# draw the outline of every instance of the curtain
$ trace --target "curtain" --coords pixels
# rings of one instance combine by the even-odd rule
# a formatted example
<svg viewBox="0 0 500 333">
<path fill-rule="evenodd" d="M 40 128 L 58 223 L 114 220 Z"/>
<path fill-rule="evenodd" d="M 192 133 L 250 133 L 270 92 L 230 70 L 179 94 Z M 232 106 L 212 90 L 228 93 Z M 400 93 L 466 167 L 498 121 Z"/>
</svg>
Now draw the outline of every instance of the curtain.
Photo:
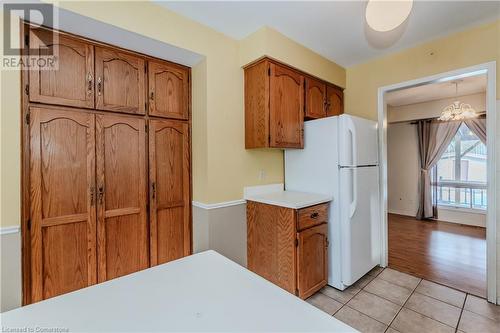
<svg viewBox="0 0 500 333">
<path fill-rule="evenodd" d="M 482 143 L 486 145 L 486 118 L 472 118 L 464 121 L 464 122 L 471 131 L 478 136 Z"/>
<path fill-rule="evenodd" d="M 421 169 L 420 174 L 419 208 L 417 214 L 417 219 L 437 218 L 437 198 L 432 196 L 432 188 L 430 176 L 430 171 L 437 163 L 441 156 L 444 152 L 460 127 L 461 122 L 455 121 L 442 122 L 435 120 L 431 121 L 425 120 L 417 121 L 417 128 L 419 149 L 420 165 Z"/>
</svg>

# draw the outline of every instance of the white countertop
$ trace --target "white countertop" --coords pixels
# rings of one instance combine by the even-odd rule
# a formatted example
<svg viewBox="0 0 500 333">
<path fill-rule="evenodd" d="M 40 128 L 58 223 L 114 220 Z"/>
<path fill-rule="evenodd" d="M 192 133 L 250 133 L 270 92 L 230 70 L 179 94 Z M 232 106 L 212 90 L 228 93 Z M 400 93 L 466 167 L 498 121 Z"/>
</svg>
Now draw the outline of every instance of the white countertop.
<svg viewBox="0 0 500 333">
<path fill-rule="evenodd" d="M 273 205 L 285 207 L 294 209 L 298 209 L 323 203 L 328 202 L 332 200 L 331 196 L 322 194 L 301 192 L 293 191 L 278 191 L 274 192 L 255 194 L 249 194 L 244 198 L 247 200 Z"/>
<path fill-rule="evenodd" d="M 146 331 L 223 332 L 358 332 L 352 328 L 219 254 L 213 251 L 207 251 L 100 284 L 0 314 L 2 328 L 24 327 L 33 328 L 67 328 L 70 332 L 79 331 L 95 332 L 114 331 L 127 331 L 142 332 Z"/>
</svg>

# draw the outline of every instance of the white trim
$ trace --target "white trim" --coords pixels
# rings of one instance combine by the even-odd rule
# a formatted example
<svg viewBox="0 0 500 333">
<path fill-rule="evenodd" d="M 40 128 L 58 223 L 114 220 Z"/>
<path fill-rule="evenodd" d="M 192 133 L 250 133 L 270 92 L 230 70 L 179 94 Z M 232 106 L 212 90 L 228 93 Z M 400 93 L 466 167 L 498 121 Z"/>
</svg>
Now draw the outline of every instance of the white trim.
<svg viewBox="0 0 500 333">
<path fill-rule="evenodd" d="M 387 189 L 387 105 L 384 98 L 385 93 L 414 86 L 424 85 L 433 82 L 442 82 L 472 75 L 486 74 L 487 78 L 486 99 L 487 129 L 487 141 L 488 159 L 487 163 L 488 177 L 488 202 L 486 228 L 487 248 L 487 298 L 491 303 L 497 301 L 497 250 L 496 199 L 497 195 L 496 176 L 497 169 L 496 150 L 496 129 L 497 125 L 496 114 L 496 61 L 490 62 L 404 82 L 378 88 L 378 100 L 377 107 L 378 111 L 379 139 L 380 180 L 382 225 L 381 246 L 382 253 L 381 266 L 386 266 L 388 262 L 388 229 L 387 214 L 388 210 Z"/>
<path fill-rule="evenodd" d="M 439 210 L 443 210 L 455 212 L 469 213 L 474 214 L 485 215 L 487 214 L 487 210 L 477 209 L 471 208 L 467 208 L 449 205 L 445 205 L 441 204 L 437 206 Z"/>
<path fill-rule="evenodd" d="M 238 200 L 228 201 L 224 202 L 214 203 L 209 204 L 195 201 L 192 201 L 192 205 L 196 207 L 201 208 L 208 210 L 222 208 L 245 204 L 247 200 L 241 199 Z"/>
<path fill-rule="evenodd" d="M 17 233 L 20 232 L 20 226 L 11 226 L 7 227 L 1 227 L 0 230 L 0 235 L 4 235 Z"/>
</svg>

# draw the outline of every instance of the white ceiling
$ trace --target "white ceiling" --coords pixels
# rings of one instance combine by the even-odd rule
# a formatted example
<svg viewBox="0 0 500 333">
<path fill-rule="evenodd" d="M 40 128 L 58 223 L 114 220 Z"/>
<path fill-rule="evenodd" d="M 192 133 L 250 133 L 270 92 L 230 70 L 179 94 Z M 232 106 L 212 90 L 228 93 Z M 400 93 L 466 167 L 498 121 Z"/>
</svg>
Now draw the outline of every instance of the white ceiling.
<svg viewBox="0 0 500 333">
<path fill-rule="evenodd" d="M 457 95 L 455 84 L 453 84 L 454 81 L 441 82 L 418 86 L 387 93 L 386 98 L 387 104 L 391 106 L 399 106 L 449 98 L 485 92 L 487 82 L 486 75 L 477 75 L 458 80 L 458 93 Z"/>
<path fill-rule="evenodd" d="M 263 26 L 269 26 L 305 46 L 345 67 L 364 62 L 370 59 L 399 50 L 485 22 L 500 18 L 500 1 L 427 1 L 419 0 L 414 3 L 412 12 L 406 23 L 397 31 L 385 35 L 368 30 L 365 25 L 364 13 L 366 1 L 252 1 L 171 1 L 157 1 L 161 5 L 236 39 L 242 39 Z"/>
</svg>

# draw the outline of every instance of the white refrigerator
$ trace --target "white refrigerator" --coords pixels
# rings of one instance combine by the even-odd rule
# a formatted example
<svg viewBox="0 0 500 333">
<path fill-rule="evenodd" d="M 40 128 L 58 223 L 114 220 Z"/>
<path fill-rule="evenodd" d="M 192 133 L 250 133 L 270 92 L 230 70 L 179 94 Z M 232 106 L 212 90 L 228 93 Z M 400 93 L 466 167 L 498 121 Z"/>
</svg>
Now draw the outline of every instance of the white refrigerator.
<svg viewBox="0 0 500 333">
<path fill-rule="evenodd" d="M 328 225 L 329 241 L 328 284 L 342 290 L 351 285 L 381 262 L 381 225 L 379 179 L 377 122 L 348 115 L 340 115 L 306 122 L 304 128 L 304 149 L 285 149 L 285 189 L 289 190 L 327 194 L 333 196 Z"/>
</svg>

